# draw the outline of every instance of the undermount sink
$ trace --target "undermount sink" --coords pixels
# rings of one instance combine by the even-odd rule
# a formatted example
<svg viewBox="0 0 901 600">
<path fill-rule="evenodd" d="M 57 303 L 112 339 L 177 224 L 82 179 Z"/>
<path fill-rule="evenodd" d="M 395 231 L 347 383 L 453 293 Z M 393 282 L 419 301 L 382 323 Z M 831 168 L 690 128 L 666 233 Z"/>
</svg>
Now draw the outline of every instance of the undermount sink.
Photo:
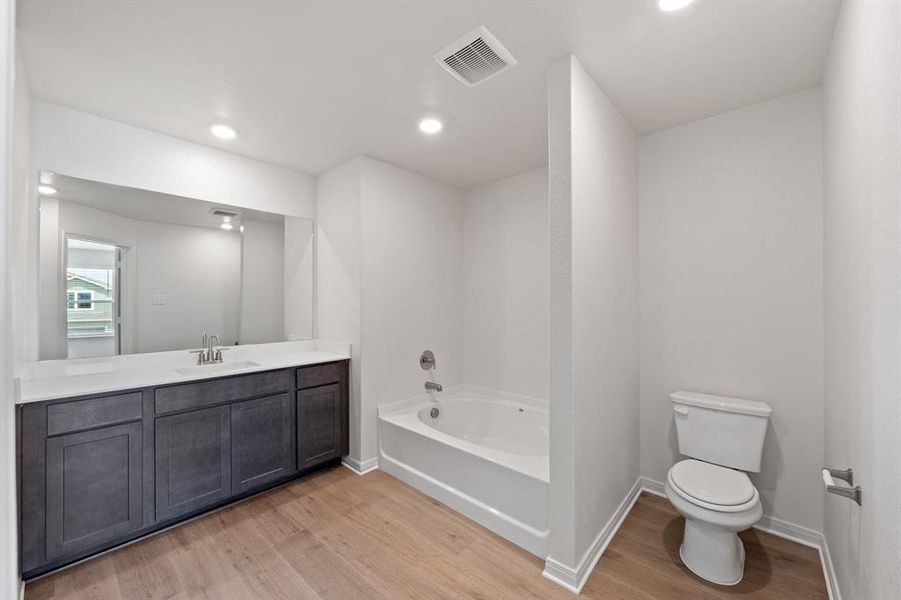
<svg viewBox="0 0 901 600">
<path fill-rule="evenodd" d="M 239 361 L 215 363 L 200 365 L 175 369 L 175 372 L 187 376 L 201 375 L 205 374 L 225 372 L 262 366 L 259 363 L 252 361 L 245 360 Z"/>
</svg>

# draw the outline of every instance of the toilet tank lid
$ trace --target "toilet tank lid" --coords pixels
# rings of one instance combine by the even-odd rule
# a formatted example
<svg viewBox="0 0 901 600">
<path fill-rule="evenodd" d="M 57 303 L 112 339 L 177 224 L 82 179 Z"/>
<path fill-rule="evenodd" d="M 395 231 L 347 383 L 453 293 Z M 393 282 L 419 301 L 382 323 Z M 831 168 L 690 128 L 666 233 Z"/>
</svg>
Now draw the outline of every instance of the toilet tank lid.
<svg viewBox="0 0 901 600">
<path fill-rule="evenodd" d="M 718 411 L 769 417 L 773 409 L 763 402 L 734 398 L 684 391 L 678 391 L 671 394 L 672 403 L 694 406 Z"/>
</svg>

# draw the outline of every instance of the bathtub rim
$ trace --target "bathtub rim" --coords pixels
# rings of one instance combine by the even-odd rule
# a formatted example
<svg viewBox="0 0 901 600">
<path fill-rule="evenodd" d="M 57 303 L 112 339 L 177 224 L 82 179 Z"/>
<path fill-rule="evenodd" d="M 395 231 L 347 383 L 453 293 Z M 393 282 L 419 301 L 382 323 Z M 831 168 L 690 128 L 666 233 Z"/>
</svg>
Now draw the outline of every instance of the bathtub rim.
<svg viewBox="0 0 901 600">
<path fill-rule="evenodd" d="M 429 426 L 420 420 L 418 414 L 422 408 L 434 405 L 433 392 L 386 404 L 378 406 L 378 419 L 386 421 L 419 435 L 434 439 L 468 454 L 536 480 L 549 485 L 549 455 L 525 455 L 479 445 L 451 435 Z M 448 387 L 445 392 L 441 392 L 438 401 L 451 399 L 469 395 L 477 395 L 484 396 L 483 400 L 515 405 L 525 405 L 548 414 L 548 403 L 543 400 L 466 384 Z M 381 438 L 378 449 L 382 450 Z"/>
<path fill-rule="evenodd" d="M 437 393 L 437 399 L 459 396 L 465 393 L 475 393 L 501 400 L 519 403 L 547 411 L 549 407 L 549 402 L 545 400 L 470 384 L 459 384 L 445 387 L 445 391 Z M 436 392 L 428 392 L 392 402 L 380 404 L 377 408 L 377 413 L 379 417 L 390 415 L 408 408 L 414 405 L 433 400 L 436 396 Z"/>
</svg>

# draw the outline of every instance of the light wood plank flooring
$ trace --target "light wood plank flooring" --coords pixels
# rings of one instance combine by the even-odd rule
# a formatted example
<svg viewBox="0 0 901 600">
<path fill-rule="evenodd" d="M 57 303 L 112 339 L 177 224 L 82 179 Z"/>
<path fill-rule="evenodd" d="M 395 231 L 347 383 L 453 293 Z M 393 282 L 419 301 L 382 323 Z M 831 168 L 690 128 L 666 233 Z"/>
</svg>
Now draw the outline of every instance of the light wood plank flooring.
<svg viewBox="0 0 901 600">
<path fill-rule="evenodd" d="M 543 562 L 379 470 L 361 477 L 340 466 L 287 485 L 140 542 L 28 584 L 25 599 L 162 599 L 253 600 L 277 599 L 392 600 L 401 599 L 570 600 L 575 596 L 541 577 Z M 676 599 L 709 600 L 737 596 L 752 599 L 827 599 L 817 551 L 755 530 L 742 533 L 747 552 L 746 576 L 740 585 L 726 589 L 694 578 L 680 563 L 677 553 L 684 523 L 664 499 L 643 493 L 597 566 L 581 594 L 585 599 Z"/>
</svg>

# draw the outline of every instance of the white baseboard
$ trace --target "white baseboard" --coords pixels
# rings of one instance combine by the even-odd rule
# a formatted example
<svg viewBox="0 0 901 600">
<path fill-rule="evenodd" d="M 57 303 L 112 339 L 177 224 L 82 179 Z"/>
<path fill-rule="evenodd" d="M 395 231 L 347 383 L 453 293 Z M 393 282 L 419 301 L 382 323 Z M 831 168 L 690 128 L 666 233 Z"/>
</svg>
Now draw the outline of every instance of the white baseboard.
<svg viewBox="0 0 901 600">
<path fill-rule="evenodd" d="M 578 595 L 602 555 L 620 527 L 636 501 L 642 488 L 641 483 L 641 478 L 638 478 L 613 514 L 584 555 L 575 569 L 568 566 L 548 556 L 545 562 L 545 568 L 542 574 L 546 578 Z"/>
<path fill-rule="evenodd" d="M 754 525 L 754 528 L 798 543 L 812 548 L 819 549 L 823 541 L 823 537 L 821 533 L 789 522 L 765 515 L 764 515 L 758 523 Z"/>
<path fill-rule="evenodd" d="M 363 475 L 379 468 L 378 459 L 379 458 L 375 457 L 361 461 L 350 457 L 345 457 L 342 461 L 343 465 L 358 475 Z"/>
<path fill-rule="evenodd" d="M 665 497 L 665 487 L 663 483 L 646 477 L 640 477 L 641 487 L 642 490 L 658 496 Z"/>
<path fill-rule="evenodd" d="M 819 550 L 828 592 L 830 600 L 841 600 L 841 595 L 836 574 L 829 549 L 828 543 L 824 535 L 822 535 Z"/>
<path fill-rule="evenodd" d="M 827 543 L 823 534 L 814 530 L 773 517 L 764 515 L 754 528 L 795 542 L 818 550 L 820 557 L 827 589 L 830 600 L 842 600 Z M 665 497 L 665 487 L 663 483 L 646 477 L 640 477 L 642 491 Z"/>
<path fill-rule="evenodd" d="M 25 581 L 20 579 L 19 580 L 19 588 L 18 599 L 20 600 L 24 600 L 25 596 Z"/>
</svg>

